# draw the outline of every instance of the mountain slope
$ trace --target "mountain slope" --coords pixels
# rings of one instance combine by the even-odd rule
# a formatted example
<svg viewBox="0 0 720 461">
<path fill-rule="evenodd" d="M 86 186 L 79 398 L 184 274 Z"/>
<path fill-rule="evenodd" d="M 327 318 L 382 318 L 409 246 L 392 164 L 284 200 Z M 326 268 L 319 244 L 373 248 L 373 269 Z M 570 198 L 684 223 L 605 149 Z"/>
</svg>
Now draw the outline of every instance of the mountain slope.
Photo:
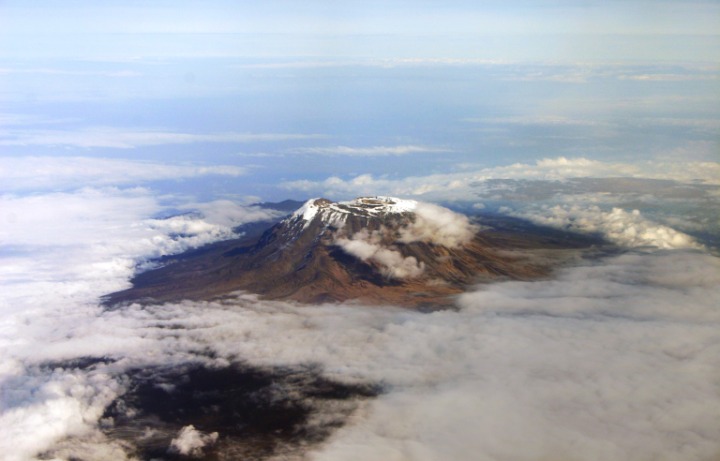
<svg viewBox="0 0 720 461">
<path fill-rule="evenodd" d="M 553 250 L 555 256 L 562 254 L 558 249 L 586 247 L 596 242 L 580 238 L 561 241 L 539 235 L 500 233 L 482 229 L 464 216 L 434 205 L 385 197 L 365 197 L 348 202 L 335 203 L 325 199 L 312 199 L 290 216 L 264 232 L 260 238 L 222 242 L 161 268 L 138 275 L 133 281 L 134 288 L 109 295 L 106 303 L 179 301 L 183 299 L 204 300 L 217 298 L 239 290 L 256 293 L 270 299 L 288 299 L 308 303 L 354 300 L 372 304 L 389 304 L 431 309 L 452 303 L 450 296 L 462 292 L 466 286 L 483 281 L 502 279 L 530 279 L 546 275 L 558 258 L 547 259 L 547 250 Z"/>
</svg>

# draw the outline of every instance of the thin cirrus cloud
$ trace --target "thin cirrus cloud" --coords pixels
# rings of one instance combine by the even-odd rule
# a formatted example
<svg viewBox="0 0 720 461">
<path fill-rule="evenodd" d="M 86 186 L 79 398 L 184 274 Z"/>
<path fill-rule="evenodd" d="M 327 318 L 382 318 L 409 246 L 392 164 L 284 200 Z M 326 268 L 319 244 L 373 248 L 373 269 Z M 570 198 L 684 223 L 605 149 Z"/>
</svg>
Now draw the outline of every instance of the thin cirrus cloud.
<svg viewBox="0 0 720 461">
<path fill-rule="evenodd" d="M 228 165 L 188 165 L 119 159 L 84 157 L 69 157 L 29 156 L 27 157 L 0 157 L 0 175 L 3 179 L 0 191 L 40 190 L 50 188 L 68 188 L 94 186 L 108 186 L 123 185 L 160 180 L 188 178 L 201 176 L 218 175 L 237 177 L 246 174 L 246 168 Z"/>
<path fill-rule="evenodd" d="M 357 147 L 345 146 L 322 147 L 315 147 L 297 148 L 288 150 L 289 153 L 300 154 L 336 156 L 354 156 L 363 157 L 386 156 L 399 156 L 413 154 L 445 152 L 449 152 L 449 149 L 431 146 L 411 145 L 383 146 Z"/>
<path fill-rule="evenodd" d="M 83 148 L 108 148 L 129 149 L 146 146 L 199 143 L 237 143 L 266 142 L 311 139 L 317 139 L 325 136 L 314 134 L 278 133 L 241 133 L 233 132 L 202 134 L 157 130 L 134 129 L 124 130 L 106 127 L 99 127 L 76 130 L 12 130 L 0 131 L 0 146 L 61 146 Z"/>
<path fill-rule="evenodd" d="M 307 69 L 353 67 L 377 67 L 381 68 L 447 66 L 485 66 L 507 64 L 506 60 L 473 58 L 427 57 L 401 58 L 394 58 L 341 60 L 337 59 L 313 60 L 282 60 L 267 62 L 245 64 L 232 66 L 241 69 Z"/>
<path fill-rule="evenodd" d="M 610 64 L 604 63 L 595 65 L 579 62 L 559 66 L 549 62 L 529 66 L 508 66 L 504 69 L 508 72 L 505 78 L 512 81 L 543 81 L 569 83 L 588 83 L 592 81 L 622 81 L 627 80 L 636 81 L 679 82 L 706 81 L 714 81 L 720 78 L 717 68 L 702 65 L 682 64 L 673 67 L 650 65 L 635 61 L 631 64 Z"/>
<path fill-rule="evenodd" d="M 103 71 L 84 71 L 50 68 L 6 68 L 0 68 L 0 75 L 18 74 L 37 75 L 48 75 L 83 76 L 106 77 L 127 78 L 140 77 L 144 74 L 140 72 L 129 70 Z"/>
<path fill-rule="evenodd" d="M 545 126 L 587 126 L 591 127 L 600 125 L 604 125 L 608 124 L 594 120 L 573 118 L 559 115 L 539 115 L 537 116 L 492 117 L 478 118 L 465 118 L 460 121 L 471 123 L 493 124 L 506 125 L 521 125 L 532 126 L 536 125 Z"/>
</svg>

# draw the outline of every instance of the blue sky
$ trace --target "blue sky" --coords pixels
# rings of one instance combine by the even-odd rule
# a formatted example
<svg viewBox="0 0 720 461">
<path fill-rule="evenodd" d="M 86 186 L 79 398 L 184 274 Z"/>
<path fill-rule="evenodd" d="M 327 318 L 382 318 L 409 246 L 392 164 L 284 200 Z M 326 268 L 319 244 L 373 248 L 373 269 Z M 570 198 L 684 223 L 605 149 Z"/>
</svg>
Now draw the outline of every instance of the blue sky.
<svg viewBox="0 0 720 461">
<path fill-rule="evenodd" d="M 325 192 L 320 188 L 297 191 L 287 186 L 302 181 L 348 180 L 366 175 L 394 180 L 436 174 L 450 174 L 559 157 L 612 161 L 705 161 L 717 159 L 719 111 L 720 2 L 581 1 L 449 2 L 394 1 L 390 2 L 164 2 L 0 2 L 0 155 L 4 158 L 84 157 L 229 169 L 229 177 L 215 174 L 150 184 L 166 192 L 176 189 L 206 196 L 256 196 L 277 200 L 288 195 Z"/>
<path fill-rule="evenodd" d="M 500 51 L 506 58 L 591 60 L 620 58 L 677 59 L 685 52 L 685 58 L 717 60 L 717 23 L 720 18 L 720 3 L 712 1 L 605 1 L 582 1 L 438 2 L 416 1 L 367 2 L 354 1 L 324 2 L 271 1 L 267 2 L 184 1 L 176 2 L 93 2 L 81 1 L 59 2 L 46 0 L 33 2 L 4 1 L 0 7 L 4 55 L 121 56 L 123 52 L 119 42 L 127 42 L 126 54 L 137 53 L 143 56 L 169 56 L 218 53 L 236 56 L 260 55 L 369 56 L 394 52 L 404 54 L 396 57 L 452 57 L 497 58 Z M 113 38 L 109 34 L 192 34 L 194 45 L 189 47 L 183 37 L 173 44 L 160 37 L 135 43 L 131 37 Z M 246 37 L 203 37 L 202 34 L 242 34 Z M 78 35 L 96 35 L 104 38 L 83 41 Z M 621 48 L 610 36 L 622 36 L 624 44 Z M 493 46 L 485 49 L 481 44 L 489 40 Z M 668 46 L 671 37 L 676 45 Z"/>
<path fill-rule="evenodd" d="M 40 0 L 35 2 L 3 1 L 5 32 L 94 33 L 285 33 L 438 35 L 486 32 L 495 33 L 584 33 L 619 34 L 717 34 L 713 16 L 718 14 L 718 3 L 714 1 L 689 1 L 685 2 L 636 0 L 628 1 L 462 1 L 433 2 L 429 1 L 308 1 L 274 0 L 266 2 L 196 1 L 156 1 L 150 2 L 116 1 L 97 2 Z"/>
</svg>

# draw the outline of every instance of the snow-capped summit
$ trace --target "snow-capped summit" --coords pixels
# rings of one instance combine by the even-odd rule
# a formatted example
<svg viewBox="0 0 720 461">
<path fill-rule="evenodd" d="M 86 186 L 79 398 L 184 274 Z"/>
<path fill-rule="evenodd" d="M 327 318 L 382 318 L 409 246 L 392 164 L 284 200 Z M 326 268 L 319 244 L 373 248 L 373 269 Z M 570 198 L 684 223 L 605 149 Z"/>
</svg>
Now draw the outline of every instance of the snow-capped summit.
<svg viewBox="0 0 720 461">
<path fill-rule="evenodd" d="M 371 217 L 386 214 L 393 214 L 412 213 L 416 208 L 419 202 L 399 198 L 380 196 L 360 197 L 350 201 L 334 202 L 324 198 L 314 198 L 309 200 L 289 218 L 292 220 L 303 219 L 305 229 L 315 219 L 319 217 L 327 224 L 342 226 L 349 216 Z"/>
</svg>

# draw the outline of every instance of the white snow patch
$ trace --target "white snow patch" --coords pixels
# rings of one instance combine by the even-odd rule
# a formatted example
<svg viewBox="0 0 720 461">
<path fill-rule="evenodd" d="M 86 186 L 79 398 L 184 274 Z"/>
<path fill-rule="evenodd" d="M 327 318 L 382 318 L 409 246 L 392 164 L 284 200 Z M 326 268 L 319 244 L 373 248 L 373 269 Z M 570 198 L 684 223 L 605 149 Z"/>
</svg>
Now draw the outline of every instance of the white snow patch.
<svg viewBox="0 0 720 461">
<path fill-rule="evenodd" d="M 301 218 L 306 222 L 304 227 L 307 227 L 317 214 L 319 210 L 319 206 L 314 203 L 318 200 L 318 198 L 314 198 L 305 202 L 302 207 L 295 211 L 292 216 L 293 219 Z"/>
<path fill-rule="evenodd" d="M 373 197 L 359 197 L 352 201 L 344 202 L 340 202 L 340 204 L 352 208 L 360 209 L 371 214 L 400 213 L 413 212 L 417 206 L 418 202 L 414 200 L 406 200 L 393 197 L 379 196 Z"/>
<path fill-rule="evenodd" d="M 319 214 L 325 223 L 341 227 L 349 215 L 370 216 L 392 213 L 401 213 L 414 212 L 419 202 L 391 197 L 374 196 L 376 197 L 360 197 L 351 201 L 337 202 L 333 203 L 320 198 L 314 198 L 305 202 L 302 207 L 293 213 L 291 219 L 301 219 L 305 221 L 303 228 L 306 228 Z"/>
</svg>

